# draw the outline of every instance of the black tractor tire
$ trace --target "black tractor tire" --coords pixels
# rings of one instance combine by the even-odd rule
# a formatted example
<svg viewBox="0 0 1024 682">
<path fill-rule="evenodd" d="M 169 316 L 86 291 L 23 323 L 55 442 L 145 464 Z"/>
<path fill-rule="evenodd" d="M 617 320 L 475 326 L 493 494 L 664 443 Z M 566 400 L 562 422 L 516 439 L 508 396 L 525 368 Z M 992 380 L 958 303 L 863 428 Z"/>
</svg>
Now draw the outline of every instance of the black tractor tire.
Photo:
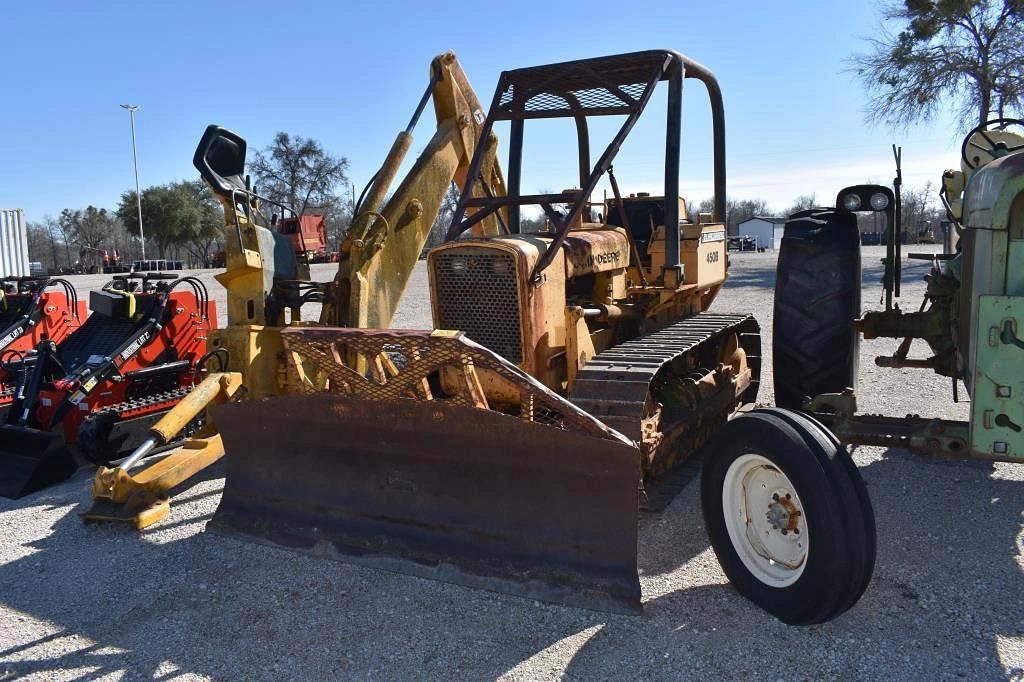
<svg viewBox="0 0 1024 682">
<path fill-rule="evenodd" d="M 852 324 L 860 314 L 861 296 L 861 270 L 859 233 L 855 213 L 840 209 L 811 209 L 794 214 L 786 223 L 778 259 L 774 307 L 773 338 L 773 373 L 776 406 L 793 409 L 802 409 L 806 400 L 822 393 L 833 393 L 856 387 L 859 351 L 859 337 Z"/>
<path fill-rule="evenodd" d="M 741 594 L 783 622 L 793 625 L 808 625 L 830 621 L 852 607 L 864 592 L 873 571 L 875 550 L 874 518 L 863 482 L 848 455 L 821 426 L 797 413 L 776 409 L 754 411 L 735 418 L 722 427 L 710 445 L 702 473 L 701 487 L 703 512 L 711 544 L 727 577 Z M 803 530 L 784 532 L 772 517 L 772 498 L 781 503 L 780 494 L 800 512 L 787 518 L 802 520 Z M 775 550 L 797 547 L 795 565 L 785 569 L 785 557 Z"/>
<path fill-rule="evenodd" d="M 836 448 L 836 457 L 846 469 L 851 479 L 855 502 L 861 509 L 862 528 L 854 528 L 852 532 L 862 532 L 865 551 L 862 557 L 860 572 L 861 577 L 848 596 L 848 603 L 842 606 L 838 614 L 844 612 L 854 605 L 864 593 L 872 577 L 877 555 L 877 531 L 874 511 L 866 485 L 848 450 L 831 431 L 815 418 L 805 413 L 779 408 L 762 408 L 762 412 L 773 413 L 805 433 L 823 436 L 831 447 Z"/>
</svg>

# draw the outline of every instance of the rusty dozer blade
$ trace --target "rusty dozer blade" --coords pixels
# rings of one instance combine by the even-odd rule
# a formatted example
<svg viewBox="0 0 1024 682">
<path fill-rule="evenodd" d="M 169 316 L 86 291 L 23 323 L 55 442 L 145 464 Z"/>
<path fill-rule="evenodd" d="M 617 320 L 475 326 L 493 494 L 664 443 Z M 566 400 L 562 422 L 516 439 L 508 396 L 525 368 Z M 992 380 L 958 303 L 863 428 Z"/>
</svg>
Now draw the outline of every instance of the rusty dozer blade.
<svg viewBox="0 0 1024 682">
<path fill-rule="evenodd" d="M 639 611 L 640 591 L 636 565 L 639 459 L 635 446 L 498 356 L 458 335 L 438 336 L 430 333 L 306 328 L 282 332 L 289 357 L 289 382 L 305 382 L 305 393 L 217 406 L 211 410 L 227 450 L 225 494 L 208 528 L 370 566 L 543 600 L 615 612 Z M 483 367 L 520 389 L 521 406 L 510 415 L 485 406 L 476 371 Z M 339 362 L 347 350 L 363 354 L 374 376 L 365 378 Z M 443 396 L 437 377 L 441 371 L 455 371 L 465 392 Z M 330 379 L 320 390 L 312 389 L 310 367 Z"/>
<path fill-rule="evenodd" d="M 23 426 L 3 425 L 0 429 L 0 496 L 12 499 L 17 499 L 68 478 L 76 472 L 78 465 L 59 434 Z"/>
</svg>

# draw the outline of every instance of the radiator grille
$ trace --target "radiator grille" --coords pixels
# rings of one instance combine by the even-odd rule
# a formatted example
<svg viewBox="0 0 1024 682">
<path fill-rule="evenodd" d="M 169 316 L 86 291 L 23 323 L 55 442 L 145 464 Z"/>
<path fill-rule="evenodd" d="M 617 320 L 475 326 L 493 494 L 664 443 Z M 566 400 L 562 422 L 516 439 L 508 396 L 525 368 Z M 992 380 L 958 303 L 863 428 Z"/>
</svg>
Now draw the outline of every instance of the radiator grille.
<svg viewBox="0 0 1024 682">
<path fill-rule="evenodd" d="M 496 251 L 487 253 L 452 250 L 433 255 L 439 328 L 463 331 L 471 339 L 483 345 L 511 362 L 519 364 L 522 360 L 518 291 L 514 257 L 510 254 Z"/>
</svg>

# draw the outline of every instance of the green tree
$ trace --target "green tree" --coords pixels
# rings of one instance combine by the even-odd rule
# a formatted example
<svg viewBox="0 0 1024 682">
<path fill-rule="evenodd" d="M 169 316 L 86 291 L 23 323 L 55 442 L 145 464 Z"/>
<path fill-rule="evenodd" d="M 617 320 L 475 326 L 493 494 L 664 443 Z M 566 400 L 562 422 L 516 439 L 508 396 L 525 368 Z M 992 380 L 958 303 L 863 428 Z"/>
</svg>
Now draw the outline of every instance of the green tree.
<svg viewBox="0 0 1024 682">
<path fill-rule="evenodd" d="M 159 258 L 165 258 L 169 246 L 177 239 L 179 226 L 183 216 L 180 209 L 182 205 L 181 198 L 166 186 L 153 186 L 145 189 L 142 194 L 141 209 L 144 233 L 147 244 L 156 244 Z M 122 196 L 118 212 L 127 233 L 136 238 L 139 233 L 138 216 L 136 212 L 137 194 L 133 191 L 125 191 Z"/>
<path fill-rule="evenodd" d="M 263 150 L 256 153 L 248 165 L 259 194 L 291 208 L 300 216 L 308 212 L 329 215 L 339 200 L 335 189 L 347 183 L 348 160 L 344 157 L 331 156 L 316 140 L 297 135 L 293 137 L 284 132 L 277 132 L 272 143 Z"/>
<path fill-rule="evenodd" d="M 900 23 L 900 31 L 895 34 L 883 26 L 880 37 L 869 40 L 870 51 L 849 58 L 851 68 L 865 88 L 870 98 L 865 111 L 869 122 L 883 122 L 896 127 L 905 127 L 915 122 L 930 120 L 943 104 L 956 107 L 964 130 L 1021 107 L 1023 94 L 1020 83 L 1024 75 L 1024 0 L 904 0 L 890 4 L 883 9 L 883 20 Z"/>
<path fill-rule="evenodd" d="M 166 258 L 171 247 L 184 247 L 197 262 L 204 262 L 213 242 L 222 237 L 222 219 L 219 204 L 214 200 L 210 191 L 201 181 L 182 181 L 143 189 L 142 200 L 142 217 L 146 240 L 156 244 L 159 258 Z M 126 191 L 122 196 L 117 213 L 129 235 L 138 236 L 138 221 L 135 191 Z"/>
<path fill-rule="evenodd" d="M 205 265 L 214 242 L 224 240 L 224 226 L 223 209 L 207 185 L 200 180 L 174 183 L 182 193 L 194 203 L 196 211 L 191 215 L 191 219 L 181 227 L 178 243 L 184 246 L 194 263 Z"/>
</svg>

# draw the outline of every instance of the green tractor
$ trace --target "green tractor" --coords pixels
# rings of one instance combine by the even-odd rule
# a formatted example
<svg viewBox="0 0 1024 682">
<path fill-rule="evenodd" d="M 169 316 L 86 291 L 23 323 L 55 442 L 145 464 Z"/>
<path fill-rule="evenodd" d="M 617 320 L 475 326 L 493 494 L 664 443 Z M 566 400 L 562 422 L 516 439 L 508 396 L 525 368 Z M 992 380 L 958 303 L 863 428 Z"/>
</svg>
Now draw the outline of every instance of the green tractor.
<svg viewBox="0 0 1024 682">
<path fill-rule="evenodd" d="M 932 261 L 923 305 L 910 313 L 899 308 L 901 248 L 899 152 L 894 148 L 898 169 L 893 188 L 865 184 L 844 189 L 837 195 L 837 207 L 804 211 L 787 220 L 778 262 L 774 330 L 774 382 L 777 405 L 810 412 L 824 422 L 843 444 L 900 447 L 924 456 L 1015 462 L 1024 462 L 1024 133 L 1024 120 L 995 119 L 970 131 L 963 144 L 961 170 L 945 172 L 941 194 L 956 233 L 944 252 L 907 255 Z M 930 369 L 951 379 L 954 401 L 961 381 L 971 397 L 969 422 L 918 416 L 897 417 L 858 414 L 855 388 L 860 337 L 902 339 L 892 355 L 875 358 L 877 366 Z M 886 226 L 886 255 L 884 261 L 885 310 L 860 313 L 860 252 L 856 216 L 860 211 L 884 214 Z M 933 354 L 925 358 L 908 357 L 912 339 L 924 339 Z"/>
</svg>

